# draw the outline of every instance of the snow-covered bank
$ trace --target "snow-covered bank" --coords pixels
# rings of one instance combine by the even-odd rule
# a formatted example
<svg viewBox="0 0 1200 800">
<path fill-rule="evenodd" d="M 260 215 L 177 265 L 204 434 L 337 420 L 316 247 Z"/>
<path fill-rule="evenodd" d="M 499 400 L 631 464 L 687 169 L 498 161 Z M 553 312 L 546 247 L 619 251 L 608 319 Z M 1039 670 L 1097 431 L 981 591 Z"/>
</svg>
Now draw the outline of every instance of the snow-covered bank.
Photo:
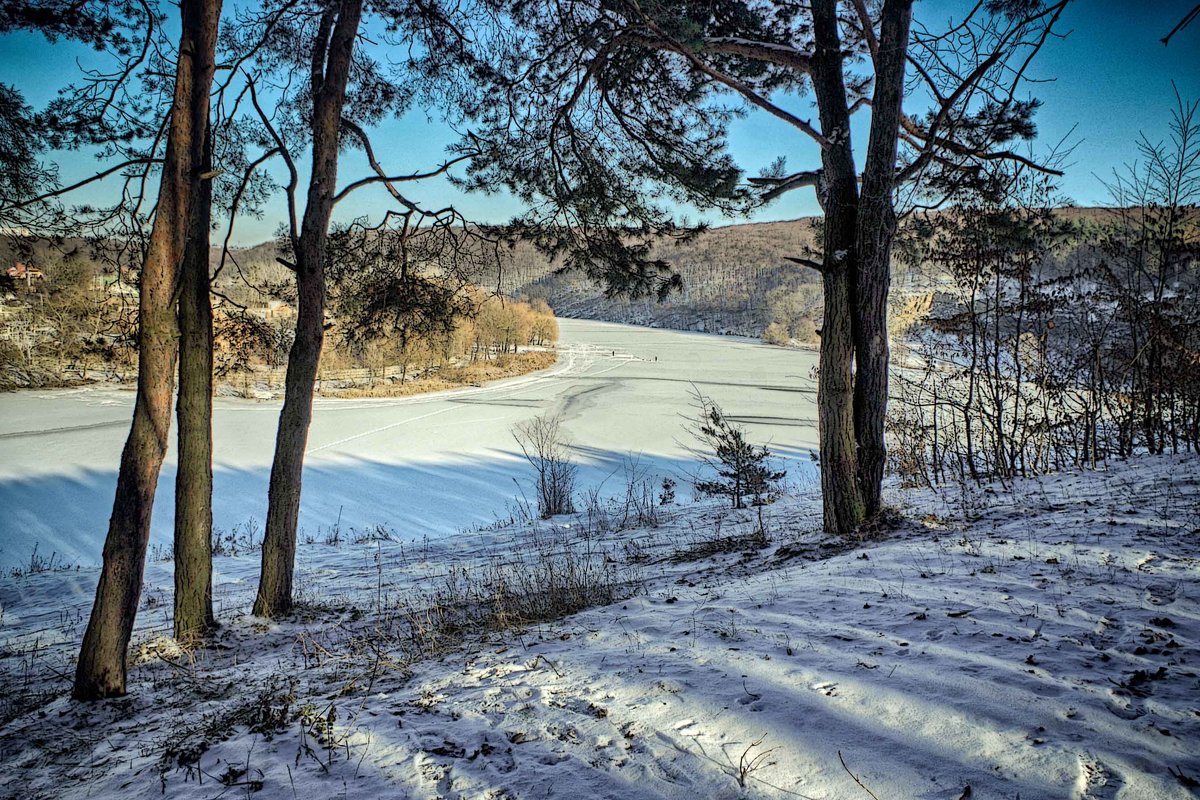
<svg viewBox="0 0 1200 800">
<path fill-rule="evenodd" d="M 796 471 L 806 468 L 808 449 L 816 444 L 815 386 L 807 376 L 816 354 L 781 350 L 745 340 L 563 320 L 558 364 L 548 370 L 496 384 L 414 397 L 358 400 L 317 399 L 308 444 L 300 522 L 304 537 L 324 538 L 331 529 L 390 527 L 406 538 L 445 536 L 504 517 L 529 484 L 530 472 L 509 432 L 514 424 L 540 414 L 559 412 L 582 465 L 581 489 L 619 484 L 622 462 L 632 453 L 664 475 L 691 463 L 683 430 L 693 384 L 721 404 L 760 441 L 771 440 L 781 455 L 798 457 Z M 111 506 L 120 451 L 127 433 L 133 398 L 130 391 L 94 388 L 0 394 L 0 555 L 0 572 L 27 564 L 35 544 L 40 555 L 90 567 L 98 562 Z M 226 531 L 263 521 L 279 403 L 220 398 L 215 403 L 214 525 Z M 163 490 L 156 501 L 152 542 L 161 549 L 170 545 L 173 510 L 171 491 Z M 174 453 L 170 453 L 159 484 L 170 488 L 174 481 Z"/>
<path fill-rule="evenodd" d="M 492 797 L 869 797 L 850 773 L 880 798 L 1185 798 L 1195 796 L 1200 774 L 1200 460 L 1165 456 L 1110 464 L 1108 471 L 1046 477 L 960 494 L 890 493 L 907 521 L 880 541 L 850 549 L 819 534 L 819 507 L 811 492 L 789 496 L 759 517 L 704 502 L 657 510 L 657 524 L 626 528 L 588 516 L 420 542 L 367 541 L 310 547 L 302 572 L 306 610 L 287 624 L 271 625 L 236 613 L 248 605 L 254 585 L 227 581 L 219 588 L 226 625 L 215 649 L 183 653 L 159 636 L 171 598 L 160 593 L 143 613 L 130 698 L 87 707 L 65 700 L 70 654 L 87 601 L 69 592 L 85 575 L 43 573 L 2 583 L 4 685 L 30 709 L 0 728 L 0 750 L 6 757 L 0 795 L 27 798 L 252 796 L 266 798 Z M 451 590 L 529 552 L 521 570 L 548 563 L 598 566 L 611 587 L 631 581 L 628 598 L 555 621 L 529 623 L 512 630 L 444 628 L 457 617 L 413 614 L 404 600 L 455 596 Z M 256 556 L 219 557 L 224 574 L 252 573 Z M 149 581 L 161 581 L 170 571 L 154 563 Z M 423 651 L 433 629 L 452 632 Z M 425 634 L 403 637 L 415 622 L 429 626 Z"/>
</svg>

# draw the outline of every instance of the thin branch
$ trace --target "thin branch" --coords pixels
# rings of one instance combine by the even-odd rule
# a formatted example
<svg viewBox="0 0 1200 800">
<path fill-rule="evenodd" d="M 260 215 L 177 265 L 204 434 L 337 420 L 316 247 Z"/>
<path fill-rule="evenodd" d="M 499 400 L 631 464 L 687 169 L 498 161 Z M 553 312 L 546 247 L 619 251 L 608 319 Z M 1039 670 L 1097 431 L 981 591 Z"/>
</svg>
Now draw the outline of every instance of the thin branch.
<svg viewBox="0 0 1200 800">
<path fill-rule="evenodd" d="M 257 168 L 274 156 L 280 153 L 279 148 L 273 148 L 248 165 L 241 181 L 232 199 L 229 215 L 229 222 L 223 243 L 221 257 L 218 267 L 210 280 L 215 281 L 224 268 L 226 259 L 230 252 L 229 247 L 240 203 L 252 175 Z"/>
<path fill-rule="evenodd" d="M 66 187 L 59 188 L 41 195 L 6 207 L 5 211 L 16 210 L 63 195 L 105 178 L 128 167 L 143 164 L 163 163 L 161 158 L 143 157 L 128 160 Z"/>
<path fill-rule="evenodd" d="M 769 201 L 795 189 L 810 186 L 820 187 L 822 180 L 822 170 L 810 170 L 796 173 L 792 175 L 780 178 L 762 177 L 749 178 L 748 182 L 752 185 L 759 186 L 771 186 L 775 187 L 763 195 L 764 201 Z"/>
<path fill-rule="evenodd" d="M 703 41 L 700 52 L 742 56 L 752 60 L 771 63 L 807 73 L 813 68 L 811 55 L 788 45 L 750 40 L 733 37 L 707 37 Z"/>
<path fill-rule="evenodd" d="M 1169 45 L 1170 39 L 1178 32 L 1186 27 L 1200 15 L 1200 4 L 1197 4 L 1194 8 L 1190 10 L 1178 24 L 1164 37 L 1160 40 L 1165 46 Z"/>
<path fill-rule="evenodd" d="M 842 756 L 840 749 L 838 752 L 839 761 L 845 770 L 855 782 L 860 787 L 872 798 L 875 800 L 879 800 L 879 798 L 850 770 Z"/>
<path fill-rule="evenodd" d="M 455 165 L 473 157 L 476 153 L 467 153 L 447 161 L 435 169 L 427 172 L 396 176 L 388 176 L 377 161 L 367 134 L 356 124 L 349 120 L 343 118 L 342 127 L 354 134 L 362 144 L 370 166 L 376 174 L 360 179 L 349 184 L 336 194 L 333 201 L 335 205 L 354 191 L 365 186 L 383 182 L 390 194 L 400 203 L 411 210 L 417 210 L 416 205 L 404 198 L 392 184 L 397 183 L 418 181 L 442 175 Z"/>
<path fill-rule="evenodd" d="M 903 116 L 901 122 L 903 129 L 916 140 L 924 141 L 927 146 L 932 143 L 956 155 L 987 161 L 1000 160 L 1009 160 L 1019 163 L 1044 174 L 1062 177 L 1063 171 L 1040 164 L 1031 159 L 1009 150 L 992 151 L 973 148 L 948 139 L 931 137 L 907 116 Z M 913 170 L 913 164 L 902 173 L 906 179 Z"/>
<path fill-rule="evenodd" d="M 874 30 L 874 24 L 870 17 L 864 0 L 852 0 L 853 5 L 858 16 L 865 39 L 866 38 L 873 62 L 878 61 L 879 42 Z"/>
<path fill-rule="evenodd" d="M 810 268 L 818 272 L 823 272 L 824 268 L 823 264 L 814 260 L 802 257 L 784 256 L 783 258 L 788 261 Z"/>
<path fill-rule="evenodd" d="M 683 57 L 699 71 L 736 92 L 749 102 L 800 130 L 824 148 L 829 145 L 829 140 L 807 121 L 802 119 L 772 103 L 748 85 L 710 66 L 688 47 L 666 35 L 646 17 L 644 23 L 655 33 L 657 37 L 648 37 L 632 35 L 624 37 L 642 46 L 677 53 Z"/>
<path fill-rule="evenodd" d="M 289 219 L 289 236 L 292 245 L 295 249 L 299 234 L 295 195 L 299 179 L 298 172 L 290 152 L 280 135 L 259 103 L 255 86 L 255 80 L 248 75 L 251 102 L 264 126 L 272 138 L 289 171 L 289 181 L 285 189 L 287 196 L 287 200 Z"/>
</svg>

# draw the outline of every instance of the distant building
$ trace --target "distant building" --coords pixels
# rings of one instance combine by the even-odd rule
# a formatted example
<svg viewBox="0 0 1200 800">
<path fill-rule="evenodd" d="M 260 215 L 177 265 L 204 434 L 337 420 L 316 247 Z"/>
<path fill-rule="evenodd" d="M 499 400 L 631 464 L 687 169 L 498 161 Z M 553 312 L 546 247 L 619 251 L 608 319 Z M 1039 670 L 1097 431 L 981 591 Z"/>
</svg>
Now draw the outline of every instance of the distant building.
<svg viewBox="0 0 1200 800">
<path fill-rule="evenodd" d="M 261 319 L 266 320 L 286 319 L 294 317 L 296 312 L 293 307 L 281 300 L 275 299 L 270 299 L 266 306 L 253 307 L 246 310 L 251 314 Z"/>
<path fill-rule="evenodd" d="M 295 316 L 295 310 L 288 304 L 280 300 L 273 299 L 268 302 L 267 315 L 267 319 L 284 318 L 289 318 Z"/>
<path fill-rule="evenodd" d="M 6 271 L 7 276 L 17 281 L 24 281 L 28 287 L 35 281 L 42 281 L 45 275 L 41 269 L 18 261 L 14 266 L 8 268 Z"/>
</svg>

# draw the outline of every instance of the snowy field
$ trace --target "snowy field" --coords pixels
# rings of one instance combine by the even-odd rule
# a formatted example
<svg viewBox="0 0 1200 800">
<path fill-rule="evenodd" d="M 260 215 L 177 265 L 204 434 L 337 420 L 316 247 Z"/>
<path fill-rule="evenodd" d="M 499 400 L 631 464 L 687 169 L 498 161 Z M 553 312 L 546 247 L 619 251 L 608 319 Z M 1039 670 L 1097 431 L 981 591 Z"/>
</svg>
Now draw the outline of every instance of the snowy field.
<svg viewBox="0 0 1200 800">
<path fill-rule="evenodd" d="M 1200 462 L 1194 457 L 1164 457 L 1114 464 L 1106 471 L 1054 476 L 960 494 L 888 492 L 906 521 L 866 547 L 848 546 L 819 534 L 819 506 L 810 494 L 787 496 L 759 516 L 688 499 L 642 516 L 584 515 L 415 543 L 372 541 L 314 546 L 302 576 L 304 605 L 293 619 L 273 625 L 246 615 L 253 585 L 222 584 L 222 628 L 212 648 L 184 653 L 168 638 L 169 564 L 151 563 L 127 699 L 79 705 L 64 697 L 86 604 L 71 589 L 94 580 L 94 571 L 43 573 L 4 582 L 0 664 L 5 692 L 0 728 L 0 796 L 15 798 L 615 798 L 822 798 L 1153 800 L 1196 797 L 1200 780 Z M 519 586 L 528 600 L 569 574 L 616 596 L 578 614 L 504 628 L 498 605 L 471 606 L 471 587 Z M 252 575 L 257 555 L 218 557 L 218 573 Z"/>
<path fill-rule="evenodd" d="M 309 494 L 307 530 L 320 533 L 300 548 L 298 613 L 276 624 L 249 616 L 259 562 L 252 544 L 235 539 L 215 560 L 218 633 L 211 647 L 186 652 L 170 639 L 171 563 L 152 558 L 134 637 L 128 698 L 83 706 L 67 699 L 74 658 L 98 572 L 91 566 L 0 578 L 0 797 L 39 800 L 89 798 L 261 798 L 819 798 L 823 800 L 1160 800 L 1200 797 L 1200 457 L 1172 456 L 1113 462 L 1103 469 L 944 492 L 887 490 L 901 521 L 871 542 L 850 544 L 820 534 L 820 503 L 803 472 L 782 499 L 758 513 L 693 498 L 683 479 L 670 504 L 625 491 L 624 454 L 642 451 L 645 474 L 686 476 L 695 460 L 678 441 L 691 380 L 791 456 L 797 473 L 807 462 L 808 355 L 708 337 L 568 322 L 563 357 L 555 370 L 495 388 L 415 401 L 323 403 L 314 432 Z M 36 506 L 6 480 L 3 503 L 65 528 L 85 512 L 74 497 L 110 492 L 111 475 L 98 463 L 119 449 L 127 407 L 120 393 L 43 395 L 68 431 L 0 440 L 17 443 L 26 494 L 60 481 Z M 615 499 L 548 522 L 501 523 L 518 462 L 506 428 L 526 415 L 560 409 L 589 466 L 584 477 Z M 221 513 L 236 521 L 264 484 L 264 455 L 251 452 L 252 421 L 271 407 L 221 403 Z M 48 427 L 38 404 L 13 403 L 4 423 L 19 432 Z M 415 467 L 398 452 L 405 436 L 436 445 L 438 453 Z M 327 516 L 341 505 L 345 530 L 333 538 Z"/>
<path fill-rule="evenodd" d="M 816 442 L 815 386 L 808 378 L 816 353 L 769 347 L 751 340 L 561 319 L 560 361 L 549 370 L 487 386 L 408 398 L 355 400 L 317 399 L 308 445 L 300 520 L 301 538 L 324 539 L 331 529 L 390 527 L 402 538 L 440 537 L 505 518 L 531 484 L 531 473 L 509 432 L 514 424 L 539 414 L 560 413 L 582 466 L 581 488 L 601 486 L 604 493 L 623 491 L 623 464 L 632 454 L 650 474 L 672 475 L 683 484 L 693 462 L 683 430 L 692 384 L 719 403 L 760 441 L 771 441 L 782 456 L 799 457 L 794 471 L 798 479 Z M 0 393 L 0 572 L 28 564 L 35 544 L 39 556 L 79 565 L 97 565 L 110 512 L 118 462 L 132 412 L 133 391 L 93 386 L 83 389 Z M 215 410 L 214 526 L 239 537 L 261 535 L 279 403 L 219 398 Z M 170 544 L 173 512 L 174 454 L 170 454 L 160 480 L 152 544 L 160 549 Z"/>
</svg>

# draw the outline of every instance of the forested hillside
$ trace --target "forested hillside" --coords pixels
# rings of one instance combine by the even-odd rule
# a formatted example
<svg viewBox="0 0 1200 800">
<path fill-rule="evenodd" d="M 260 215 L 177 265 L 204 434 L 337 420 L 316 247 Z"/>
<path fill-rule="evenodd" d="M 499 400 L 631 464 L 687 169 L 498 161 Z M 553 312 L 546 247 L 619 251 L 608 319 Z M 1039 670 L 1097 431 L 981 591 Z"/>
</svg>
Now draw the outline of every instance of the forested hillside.
<svg viewBox="0 0 1200 800">
<path fill-rule="evenodd" d="M 610 299 L 584 277 L 572 274 L 546 274 L 548 263 L 541 274 L 521 284 L 518 291 L 546 299 L 560 316 L 595 319 L 677 329 L 760 336 L 771 321 L 781 316 L 797 327 L 797 338 L 810 338 L 820 303 L 820 278 L 816 272 L 786 259 L 807 254 L 815 245 L 818 219 L 809 218 L 791 221 L 727 226 L 709 230 L 682 244 L 661 245 L 654 255 L 670 263 L 683 279 L 683 289 L 661 303 L 652 298 L 632 300 L 621 298 Z M 517 275 L 531 275 L 529 270 L 518 267 Z"/>
</svg>

